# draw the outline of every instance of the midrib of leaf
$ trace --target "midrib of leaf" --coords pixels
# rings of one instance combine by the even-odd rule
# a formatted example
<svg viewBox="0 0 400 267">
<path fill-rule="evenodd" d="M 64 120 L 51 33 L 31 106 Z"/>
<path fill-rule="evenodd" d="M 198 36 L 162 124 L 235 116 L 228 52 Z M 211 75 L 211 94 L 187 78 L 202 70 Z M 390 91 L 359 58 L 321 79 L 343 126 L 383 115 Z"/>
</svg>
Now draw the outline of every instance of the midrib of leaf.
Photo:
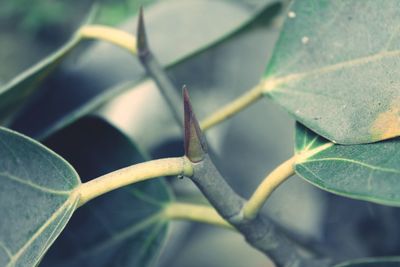
<svg viewBox="0 0 400 267">
<path fill-rule="evenodd" d="M 372 165 L 361 161 L 345 158 L 340 158 L 330 157 L 332 158 L 313 159 L 307 159 L 301 163 L 321 162 L 322 161 L 341 161 L 353 164 L 360 165 L 360 166 L 374 170 L 385 172 L 392 173 L 400 174 L 400 171 L 396 169 L 380 167 L 381 166 Z"/>
<path fill-rule="evenodd" d="M 5 172 L 0 172 L 0 176 L 3 177 L 5 177 L 11 180 L 38 190 L 43 192 L 48 193 L 59 195 L 70 195 L 72 191 L 73 190 L 68 191 L 58 190 L 53 189 L 44 187 L 34 183 L 29 180 L 25 180 L 18 177 Z"/>
<path fill-rule="evenodd" d="M 10 261 L 7 265 L 6 267 L 13 267 L 14 265 L 21 256 L 29 247 L 46 229 L 52 222 L 56 220 L 59 214 L 64 211 L 69 204 L 71 208 L 72 207 L 76 205 L 79 199 L 80 198 L 73 195 L 71 195 L 69 199 L 66 200 L 64 204 L 59 207 L 52 215 L 25 243 L 17 252 L 10 257 Z M 51 234 L 49 238 L 52 238 Z"/>
<path fill-rule="evenodd" d="M 384 50 L 369 56 L 363 57 L 341 62 L 331 65 L 326 66 L 316 69 L 301 73 L 295 73 L 280 77 L 275 77 L 271 76 L 266 78 L 262 81 L 263 85 L 263 91 L 267 94 L 276 90 L 279 91 L 279 86 L 285 84 L 301 80 L 310 76 L 315 76 L 337 71 L 342 70 L 353 67 L 366 64 L 386 58 L 391 57 L 400 56 L 400 50 L 396 50 L 388 51 Z"/>
</svg>

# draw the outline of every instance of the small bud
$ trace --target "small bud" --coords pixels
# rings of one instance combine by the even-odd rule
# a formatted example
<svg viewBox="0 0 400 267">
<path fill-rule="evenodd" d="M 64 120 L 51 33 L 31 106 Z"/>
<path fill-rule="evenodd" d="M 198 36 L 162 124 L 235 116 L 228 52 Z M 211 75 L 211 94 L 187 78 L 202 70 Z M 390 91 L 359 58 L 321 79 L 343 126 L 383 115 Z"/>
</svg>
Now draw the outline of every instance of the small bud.
<svg viewBox="0 0 400 267">
<path fill-rule="evenodd" d="M 204 136 L 201 130 L 198 122 L 196 118 L 191 105 L 187 88 L 184 85 L 183 89 L 184 107 L 184 127 L 185 135 L 184 139 L 185 149 L 185 154 L 189 159 L 190 161 L 194 162 L 198 162 L 202 160 L 207 152 L 207 144 Z"/>
</svg>

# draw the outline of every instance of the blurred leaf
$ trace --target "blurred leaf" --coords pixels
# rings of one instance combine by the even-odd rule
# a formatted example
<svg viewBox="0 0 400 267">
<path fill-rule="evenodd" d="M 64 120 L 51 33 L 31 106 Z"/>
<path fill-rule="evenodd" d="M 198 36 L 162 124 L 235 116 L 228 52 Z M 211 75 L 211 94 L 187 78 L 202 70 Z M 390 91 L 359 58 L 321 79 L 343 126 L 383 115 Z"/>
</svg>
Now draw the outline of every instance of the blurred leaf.
<svg viewBox="0 0 400 267">
<path fill-rule="evenodd" d="M 144 267 L 152 264 L 159 253 L 167 232 L 167 223 L 158 216 L 165 204 L 170 201 L 171 196 L 165 183 L 158 179 L 126 187 L 113 191 L 93 200 L 77 210 L 67 227 L 46 256 L 41 265 L 54 267 L 69 266 L 79 267 L 88 266 L 104 267 L 113 266 L 133 266 Z M 46 144 L 65 157 L 76 167 L 84 181 L 132 164 L 145 161 L 145 158 L 137 147 L 126 137 L 112 126 L 100 118 L 92 117 L 85 117 L 59 132 L 47 140 Z"/>
<path fill-rule="evenodd" d="M 80 68 L 66 71 L 56 76 L 51 77 L 42 96 L 29 106 L 21 116 L 17 119 L 12 127 L 29 135 L 42 138 L 89 112 L 116 95 L 133 87 L 145 78 L 145 73 L 138 60 L 111 46 L 103 45 L 94 48 L 82 58 Z M 145 17 L 150 44 L 154 52 L 163 65 L 167 67 L 172 67 L 217 43 L 221 42 L 242 30 L 246 30 L 251 23 L 261 15 L 273 17 L 277 12 L 279 5 L 270 5 L 271 0 L 264 1 L 254 6 L 232 1 L 201 1 L 189 0 L 187 1 L 164 1 L 151 6 L 145 11 Z M 127 81 L 131 79 L 131 82 L 122 86 L 114 86 Z M 172 38 L 170 33 L 174 33 Z M 113 63 L 118 66 L 111 65 Z"/>
<path fill-rule="evenodd" d="M 336 145 L 311 131 L 300 124 L 297 124 L 296 131 L 296 151 L 297 157 L 295 169 L 296 173 L 308 181 L 324 190 L 348 197 L 358 199 L 389 205 L 400 206 L 400 138 L 370 144 L 352 145 Z"/>
<path fill-rule="evenodd" d="M 78 44 L 79 38 L 75 36 L 62 47 L 52 54 L 25 71 L 4 85 L 0 86 L 0 121 L 4 121 L 11 116 L 28 97 L 38 88 L 38 84 L 54 69 L 71 50 L 74 47 Z"/>
<path fill-rule="evenodd" d="M 400 101 L 400 69 L 398 65 L 400 44 L 400 32 L 398 31 L 400 2 L 393 0 L 376 1 L 372 0 L 338 1 L 321 0 L 315 1 L 305 1 L 297 0 L 290 8 L 279 40 L 265 74 L 265 93 L 285 108 L 299 121 L 317 133 L 332 141 L 342 144 L 353 144 L 368 143 L 395 137 L 400 135 L 399 105 Z"/>
<path fill-rule="evenodd" d="M 78 44 L 81 39 L 80 35 L 74 35 L 67 43 L 57 50 L 31 67 L 27 69 L 4 85 L 0 85 L 0 123 L 8 124 L 7 122 L 16 114 L 14 114 L 27 99 L 27 98 L 31 97 L 34 91 L 39 89 L 41 83 L 62 61 L 69 52 Z M 96 10 L 94 7 L 89 13 L 82 24 L 91 23 L 95 14 Z"/>
<path fill-rule="evenodd" d="M 400 257 L 386 257 L 384 258 L 370 258 L 350 261 L 336 265 L 334 266 L 337 267 L 396 267 L 400 266 Z"/>
<path fill-rule="evenodd" d="M 76 0 L 73 4 L 61 1 L 36 0 L 33 6 L 29 0 L 15 0 L 11 1 L 1 1 L 0 20 L 7 21 L 11 20 L 20 27 L 24 28 L 30 32 L 34 32 L 38 31 L 44 27 L 54 24 L 65 22 L 69 16 L 68 16 L 74 7 L 76 12 L 77 2 Z"/>
<path fill-rule="evenodd" d="M 4 128 L 0 128 L 0 212 L 1 216 L 0 225 L 0 266 L 35 266 L 63 229 L 75 209 L 79 196 L 72 192 L 81 184 L 76 172 L 65 160 L 35 141 Z"/>
</svg>

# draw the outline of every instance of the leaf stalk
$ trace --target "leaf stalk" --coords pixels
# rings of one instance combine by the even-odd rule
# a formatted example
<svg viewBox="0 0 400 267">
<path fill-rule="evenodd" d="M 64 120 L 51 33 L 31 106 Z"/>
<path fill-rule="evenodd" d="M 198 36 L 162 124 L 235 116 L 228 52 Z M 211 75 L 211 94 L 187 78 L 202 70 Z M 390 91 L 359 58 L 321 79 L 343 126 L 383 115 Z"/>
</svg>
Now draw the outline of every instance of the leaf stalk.
<svg viewBox="0 0 400 267">
<path fill-rule="evenodd" d="M 294 174 L 295 157 L 292 157 L 280 165 L 269 174 L 268 175 L 257 188 L 253 194 L 243 207 L 243 214 L 244 218 L 249 219 L 255 218 L 260 211 L 262 207 L 274 190 L 280 186 L 284 182 Z"/>
<path fill-rule="evenodd" d="M 154 160 L 133 165 L 107 174 L 82 184 L 76 189 L 80 195 L 80 200 L 77 207 L 79 207 L 91 200 L 110 191 L 135 183 L 159 177 L 166 176 L 180 175 L 187 176 L 191 176 L 193 172 L 190 162 L 188 161 L 186 157 L 177 157 L 175 158 L 169 158 Z"/>
<path fill-rule="evenodd" d="M 166 206 L 163 213 L 166 218 L 170 220 L 186 220 L 203 223 L 209 224 L 225 228 L 231 230 L 235 230 L 235 228 L 231 225 L 218 214 L 215 209 L 209 206 L 188 203 L 172 202 Z"/>
<path fill-rule="evenodd" d="M 83 25 L 78 31 L 76 35 L 83 39 L 91 39 L 102 40 L 107 41 L 127 50 L 133 54 L 137 54 L 136 45 L 137 41 L 136 37 L 124 31 L 111 27 L 100 25 Z"/>
<path fill-rule="evenodd" d="M 239 97 L 219 109 L 201 121 L 200 125 L 201 129 L 205 131 L 214 126 L 226 120 L 241 111 L 248 107 L 255 102 L 260 99 L 263 95 L 263 88 L 261 83 L 260 83 Z"/>
</svg>

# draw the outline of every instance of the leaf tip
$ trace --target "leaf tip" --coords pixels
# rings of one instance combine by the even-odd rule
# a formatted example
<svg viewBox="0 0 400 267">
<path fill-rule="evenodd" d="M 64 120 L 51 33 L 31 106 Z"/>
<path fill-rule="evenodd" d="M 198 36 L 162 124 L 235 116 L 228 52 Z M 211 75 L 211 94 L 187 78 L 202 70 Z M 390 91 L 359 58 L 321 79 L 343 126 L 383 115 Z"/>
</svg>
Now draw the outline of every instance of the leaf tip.
<svg viewBox="0 0 400 267">
<path fill-rule="evenodd" d="M 183 86 L 184 111 L 184 138 L 185 154 L 189 159 L 189 160 L 193 162 L 197 162 L 201 161 L 208 152 L 206 140 L 204 135 L 200 128 L 199 123 L 195 115 L 191 104 L 187 87 Z"/>
</svg>

